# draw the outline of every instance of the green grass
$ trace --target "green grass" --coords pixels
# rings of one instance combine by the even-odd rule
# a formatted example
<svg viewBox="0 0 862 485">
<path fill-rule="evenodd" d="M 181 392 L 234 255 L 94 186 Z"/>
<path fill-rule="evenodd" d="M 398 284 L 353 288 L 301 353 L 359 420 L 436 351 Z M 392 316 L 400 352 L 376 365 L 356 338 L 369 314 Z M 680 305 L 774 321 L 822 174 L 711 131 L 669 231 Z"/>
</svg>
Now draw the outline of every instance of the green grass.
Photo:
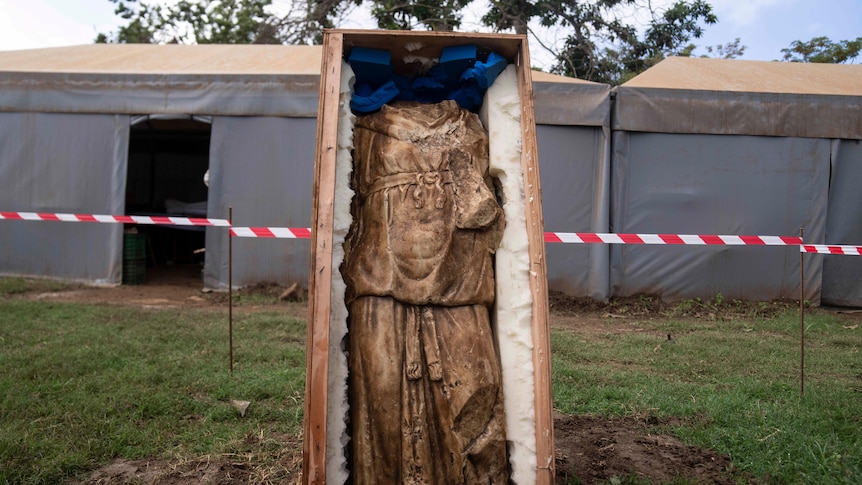
<svg viewBox="0 0 862 485">
<path fill-rule="evenodd" d="M 228 454 L 254 455 L 258 466 L 276 467 L 284 446 L 276 439 L 287 435 L 297 438 L 301 432 L 305 366 L 305 324 L 273 311 L 234 316 L 235 366 L 233 376 L 229 374 L 226 312 L 211 310 L 152 310 L 108 305 L 38 302 L 9 297 L 20 284 L 4 282 L 0 288 L 0 419 L 0 483 L 59 483 L 81 476 L 116 457 L 173 459 Z M 244 418 L 229 404 L 232 399 L 252 401 Z"/>
<path fill-rule="evenodd" d="M 206 457 L 240 456 L 257 468 L 282 469 L 286 453 L 297 453 L 302 421 L 305 363 L 305 323 L 286 316 L 273 296 L 237 295 L 248 308 L 234 314 L 235 369 L 232 377 L 228 371 L 226 308 L 145 309 L 129 306 L 30 301 L 26 293 L 64 290 L 65 286 L 55 282 L 0 278 L 0 484 L 55 484 L 81 478 L 115 458 L 134 459 L 191 460 Z M 554 407 L 571 414 L 679 417 L 655 432 L 671 433 L 693 446 L 710 448 L 730 456 L 741 480 L 752 477 L 767 483 L 862 483 L 862 330 L 824 310 L 807 310 L 805 396 L 799 396 L 799 316 L 791 309 L 772 317 L 775 311 L 740 309 L 733 321 L 686 316 L 692 310 L 708 316 L 714 309 L 696 301 L 667 312 L 664 317 L 607 319 L 607 332 L 578 333 L 575 329 L 552 332 Z M 252 401 L 244 418 L 230 404 L 231 398 Z M 620 483 L 638 483 L 634 476 Z M 288 448 L 285 437 L 295 440 Z"/>
<path fill-rule="evenodd" d="M 36 279 L 17 277 L 0 277 L 0 296 L 5 295 L 12 295 L 33 292 L 45 292 L 65 290 L 73 287 L 76 285 L 55 280 L 45 279 Z"/>
<path fill-rule="evenodd" d="M 683 423 L 666 430 L 692 445 L 711 448 L 730 456 L 740 477 L 750 476 L 776 483 L 862 483 L 862 332 L 824 310 L 815 309 L 806 311 L 806 375 L 804 396 L 799 393 L 799 316 L 791 310 L 769 319 L 718 321 L 699 320 L 609 321 L 607 334 L 588 335 L 556 330 L 552 335 L 553 375 L 555 408 L 570 414 L 680 416 Z M 667 333 L 673 335 L 673 342 L 667 342 Z M 629 332 L 616 331 L 626 325 Z"/>
</svg>

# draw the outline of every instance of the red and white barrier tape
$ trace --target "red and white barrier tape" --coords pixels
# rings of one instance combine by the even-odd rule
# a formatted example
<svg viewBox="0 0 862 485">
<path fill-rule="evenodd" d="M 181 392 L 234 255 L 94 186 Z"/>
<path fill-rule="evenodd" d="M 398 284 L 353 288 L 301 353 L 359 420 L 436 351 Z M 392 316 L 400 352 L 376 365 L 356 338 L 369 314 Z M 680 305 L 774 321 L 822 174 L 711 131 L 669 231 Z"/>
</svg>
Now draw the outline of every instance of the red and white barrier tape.
<svg viewBox="0 0 862 485">
<path fill-rule="evenodd" d="M 802 245 L 802 238 L 786 236 L 756 236 L 734 235 L 697 235 L 675 234 L 622 234 L 600 233 L 569 233 L 547 232 L 543 234 L 546 243 L 571 243 L 580 244 L 589 243 L 622 244 L 678 245 Z"/>
<path fill-rule="evenodd" d="M 700 235 L 674 234 L 633 234 L 544 232 L 544 242 L 550 243 L 589 244 L 593 243 L 606 244 L 681 245 L 741 245 L 764 246 L 800 246 L 800 252 L 837 255 L 855 255 L 862 256 L 862 246 L 838 245 L 804 244 L 802 238 L 794 236 Z M 167 216 L 116 215 L 18 212 L 0 212 L 0 219 L 38 221 L 121 223 L 164 225 L 207 226 L 230 227 L 231 222 L 225 219 L 195 218 Z M 306 239 L 311 237 L 311 228 L 259 227 L 231 227 L 229 235 L 236 237 Z"/>
<path fill-rule="evenodd" d="M 274 227 L 233 227 L 229 230 L 231 235 L 237 237 L 272 238 L 297 238 L 302 239 L 311 237 L 311 232 L 310 228 L 296 228 Z"/>
<path fill-rule="evenodd" d="M 127 223 L 161 225 L 208 226 L 230 226 L 230 221 L 223 219 L 195 218 L 168 216 L 115 215 L 83 214 L 55 213 L 13 212 L 0 212 L 0 219 L 39 221 L 82 222 L 115 223 Z"/>
<path fill-rule="evenodd" d="M 859 256 L 862 255 L 862 246 L 840 245 L 808 245 L 804 244 L 799 247 L 801 252 L 822 254 L 845 255 L 855 255 Z"/>
<path fill-rule="evenodd" d="M 798 237 L 786 236 L 753 236 L 719 235 L 652 234 L 621 234 L 599 233 L 570 233 L 544 232 L 544 241 L 550 243 L 565 243 L 584 244 L 595 243 L 618 244 L 699 245 L 778 245 L 789 246 L 802 244 L 802 239 Z M 238 237 L 278 238 L 309 238 L 311 234 L 310 228 L 250 227 L 232 227 L 231 235 Z"/>
</svg>

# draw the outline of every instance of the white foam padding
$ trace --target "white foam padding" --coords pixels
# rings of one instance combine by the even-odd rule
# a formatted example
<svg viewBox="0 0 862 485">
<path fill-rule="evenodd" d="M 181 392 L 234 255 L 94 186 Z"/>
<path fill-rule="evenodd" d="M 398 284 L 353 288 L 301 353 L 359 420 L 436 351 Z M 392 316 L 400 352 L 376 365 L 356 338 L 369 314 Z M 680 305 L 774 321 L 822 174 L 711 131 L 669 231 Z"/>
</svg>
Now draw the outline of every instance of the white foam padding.
<svg viewBox="0 0 862 485">
<path fill-rule="evenodd" d="M 347 421 L 349 406 L 347 396 L 347 379 L 348 373 L 347 358 L 342 346 L 342 342 L 347 333 L 347 322 L 348 312 L 345 302 L 346 286 L 339 269 L 344 259 L 343 243 L 352 222 L 350 206 L 354 193 L 350 186 L 352 160 L 354 116 L 349 106 L 355 77 L 351 66 L 342 60 L 342 76 L 339 95 L 339 112 L 337 134 L 334 210 L 331 283 L 327 399 L 326 473 L 327 483 L 344 484 L 348 477 L 345 449 L 348 442 Z"/>
<path fill-rule="evenodd" d="M 536 476 L 536 443 L 532 322 L 532 297 L 530 289 L 530 274 L 529 245 L 526 221 L 526 207 L 521 160 L 522 147 L 521 130 L 521 106 L 515 66 L 510 64 L 487 91 L 480 115 L 489 133 L 490 173 L 500 181 L 504 198 L 503 208 L 506 221 L 506 227 L 495 258 L 496 290 L 494 317 L 502 367 L 507 440 L 509 444 L 509 458 L 512 469 L 511 480 L 518 485 L 534 484 Z"/>
</svg>

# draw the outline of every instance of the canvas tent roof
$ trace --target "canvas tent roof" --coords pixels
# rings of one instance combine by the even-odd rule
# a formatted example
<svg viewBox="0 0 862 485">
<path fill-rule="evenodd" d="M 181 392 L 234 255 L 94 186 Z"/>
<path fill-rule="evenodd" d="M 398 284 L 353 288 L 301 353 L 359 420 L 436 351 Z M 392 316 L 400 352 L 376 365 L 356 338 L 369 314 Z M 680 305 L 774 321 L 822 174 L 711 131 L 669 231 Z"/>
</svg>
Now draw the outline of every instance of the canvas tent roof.
<svg viewBox="0 0 862 485">
<path fill-rule="evenodd" d="M 537 123 L 541 124 L 560 125 L 578 124 L 584 126 L 610 126 L 610 86 L 598 83 L 536 71 L 531 71 L 535 95 L 534 109 Z"/>
<path fill-rule="evenodd" d="M 227 45 L 163 45 L 99 44 L 20 51 L 0 52 L 0 111 L 106 113 L 140 114 L 147 113 L 229 115 L 261 115 L 299 117 L 316 116 L 318 91 L 320 48 L 311 46 Z"/>
<path fill-rule="evenodd" d="M 0 52 L 0 111 L 72 112 L 93 113 L 150 113 L 311 117 L 316 116 L 322 46 L 247 45 L 192 45 L 94 44 L 79 46 Z M 536 114 L 538 123 L 563 124 L 607 125 L 608 86 L 534 71 L 534 90 L 537 94 Z"/>
<path fill-rule="evenodd" d="M 617 100 L 614 115 L 614 130 L 676 133 L 701 133 L 862 139 L 862 65 L 836 65 L 671 57 L 617 88 Z"/>
<path fill-rule="evenodd" d="M 214 44 L 198 45 L 106 44 L 94 44 L 77 46 L 0 52 L 0 68 L 7 72 L 103 74 L 121 75 L 126 74 L 198 75 L 318 75 L 320 67 L 321 46 L 241 45 L 218 45 Z"/>
</svg>

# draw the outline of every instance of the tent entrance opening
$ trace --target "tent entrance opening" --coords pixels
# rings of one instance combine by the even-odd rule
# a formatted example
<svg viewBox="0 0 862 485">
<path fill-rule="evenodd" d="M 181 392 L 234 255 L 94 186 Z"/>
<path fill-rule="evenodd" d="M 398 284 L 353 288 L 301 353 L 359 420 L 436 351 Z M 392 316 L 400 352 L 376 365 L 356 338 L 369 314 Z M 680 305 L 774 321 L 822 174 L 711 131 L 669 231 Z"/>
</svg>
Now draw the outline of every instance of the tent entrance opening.
<svg viewBox="0 0 862 485">
<path fill-rule="evenodd" d="M 165 118 L 143 116 L 133 120 L 130 135 L 125 207 L 127 215 L 207 217 L 207 187 L 204 176 L 208 173 L 211 126 L 206 118 L 189 116 Z M 146 282 L 157 282 L 163 278 L 195 278 L 200 282 L 205 257 L 205 226 L 138 225 L 134 227 L 127 226 L 126 231 L 143 235 L 138 237 L 145 240 Z"/>
</svg>

